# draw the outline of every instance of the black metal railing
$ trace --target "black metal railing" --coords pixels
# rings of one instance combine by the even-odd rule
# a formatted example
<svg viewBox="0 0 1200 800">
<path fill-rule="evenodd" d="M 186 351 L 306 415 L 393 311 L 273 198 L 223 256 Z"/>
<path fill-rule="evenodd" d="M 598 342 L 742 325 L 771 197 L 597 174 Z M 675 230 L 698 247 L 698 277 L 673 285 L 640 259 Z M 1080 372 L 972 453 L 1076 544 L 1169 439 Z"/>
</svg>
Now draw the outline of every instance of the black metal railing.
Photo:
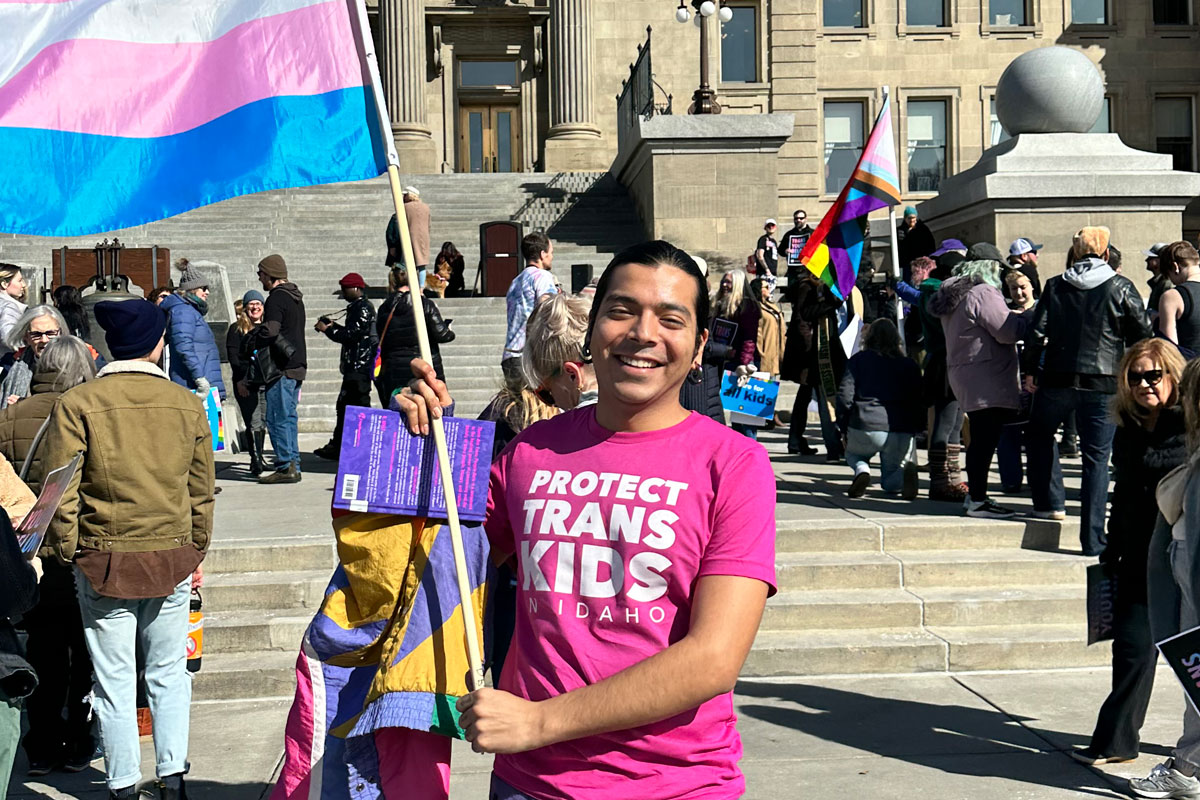
<svg viewBox="0 0 1200 800">
<path fill-rule="evenodd" d="M 618 137 L 619 147 L 625 141 L 633 129 L 638 119 L 648 119 L 656 114 L 672 114 L 672 96 L 666 93 L 654 78 L 651 55 L 652 27 L 647 25 L 647 37 L 644 43 L 639 45 L 637 58 L 630 66 L 630 77 L 623 82 L 621 94 L 617 97 L 618 119 Z M 665 103 L 655 103 L 656 89 L 665 97 Z"/>
</svg>

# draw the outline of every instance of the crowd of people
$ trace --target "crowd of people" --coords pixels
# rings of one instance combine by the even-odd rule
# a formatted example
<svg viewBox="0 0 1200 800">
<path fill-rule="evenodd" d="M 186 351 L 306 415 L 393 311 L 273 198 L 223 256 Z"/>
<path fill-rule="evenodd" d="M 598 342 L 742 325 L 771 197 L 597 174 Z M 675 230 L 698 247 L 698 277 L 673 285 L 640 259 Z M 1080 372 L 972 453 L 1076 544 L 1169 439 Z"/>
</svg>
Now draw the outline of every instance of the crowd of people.
<svg viewBox="0 0 1200 800">
<path fill-rule="evenodd" d="M 927 440 L 930 499 L 960 502 L 968 516 L 1007 520 L 1015 513 L 994 501 L 988 481 L 992 462 L 998 460 L 1001 492 L 1016 495 L 1028 483 L 1036 519 L 1064 520 L 1066 509 L 1060 457 L 1081 456 L 1080 544 L 1082 555 L 1096 557 L 1116 587 L 1112 691 L 1102 706 L 1090 744 L 1072 755 L 1087 765 L 1136 760 L 1158 657 L 1154 643 L 1200 624 L 1196 586 L 1200 498 L 1200 337 L 1200 255 L 1190 242 L 1156 243 L 1144 251 L 1149 279 L 1148 301 L 1144 302 L 1106 228 L 1092 225 L 1075 233 L 1064 272 L 1043 282 L 1039 273 L 1039 245 L 1024 237 L 1011 242 L 1006 257 L 993 243 L 935 240 L 910 206 L 897 230 L 902 275 L 890 286 L 884 307 L 864 308 L 857 289 L 845 302 L 788 258 L 788 298 L 793 303 L 782 377 L 802 383 L 793 413 L 789 453 L 815 454 L 803 437 L 809 399 L 816 396 L 829 461 L 845 459 L 853 471 L 847 495 L 860 498 L 871 482 L 868 459 L 879 454 L 882 490 L 911 499 L 918 494 L 914 439 Z M 1129 785 L 1135 795 L 1148 798 L 1200 797 L 1200 716 L 1187 704 L 1182 734 L 1169 759 Z M 844 361 L 841 336 L 855 316 L 867 316 L 859 351 Z M 773 273 L 771 244 L 755 246 L 760 272 Z M 806 214 L 796 211 L 797 229 L 784 239 L 798 241 Z M 962 480 L 958 456 L 966 440 L 966 481 Z M 803 244 L 777 248 L 789 255 Z M 836 387 L 836 410 L 826 408 Z"/>
<path fill-rule="evenodd" d="M 497 424 L 486 528 L 494 553 L 509 554 L 495 586 L 493 684 L 460 699 L 461 724 L 476 751 L 497 753 L 492 795 L 510 800 L 547 796 L 739 794 L 744 788 L 729 696 L 774 586 L 774 477 L 755 424 L 727 423 L 720 396 L 725 375 L 799 384 L 790 420 L 764 419 L 766 427 L 788 425 L 788 454 L 818 456 L 806 433 L 814 402 L 825 459 L 848 464 L 848 496 L 865 496 L 877 458 L 881 491 L 912 501 L 919 493 L 918 449 L 928 449 L 928 497 L 959 504 L 967 516 L 1003 520 L 1015 515 L 993 497 L 1030 489 L 1036 519 L 1066 518 L 1061 452 L 1076 435 L 1082 460 L 1080 547 L 1118 579 L 1112 692 L 1102 707 L 1091 743 L 1073 755 L 1088 764 L 1135 759 L 1155 670 L 1154 642 L 1199 623 L 1192 521 L 1200 516 L 1200 479 L 1190 470 L 1200 446 L 1200 255 L 1189 242 L 1158 243 L 1146 251 L 1151 287 L 1149 305 L 1116 265 L 1109 229 L 1089 225 L 1074 235 L 1066 271 L 1042 281 L 1035 242 L 1017 238 L 1004 254 L 993 243 L 934 238 L 910 207 L 897 233 L 903 268 L 883 305 L 868 304 L 859 288 L 844 299 L 809 271 L 800 256 L 813 232 L 801 210 L 779 242 L 769 219 L 748 266 L 709 276 L 705 262 L 666 242 L 648 242 L 619 253 L 584 293 L 568 294 L 553 273 L 554 243 L 539 231 L 521 240 L 522 269 L 508 287 L 500 388 L 481 416 Z M 110 361 L 95 350 L 78 290 L 61 286 L 52 305 L 25 305 L 21 275 L 0 265 L 0 509 L 0 528 L 18 526 L 50 469 L 83 455 L 37 560 L 27 561 L 0 529 L 0 779 L 6 782 L 23 702 L 30 721 L 23 742 L 32 775 L 85 769 L 98 750 L 91 716 L 99 723 L 110 798 L 136 799 L 141 776 L 134 700 L 140 664 L 154 721 L 158 793 L 184 799 L 190 681 L 183 656 L 189 594 L 204 581 L 201 566 L 211 533 L 214 487 L 212 439 L 200 397 L 233 395 L 246 425 L 251 471 L 265 484 L 300 482 L 297 401 L 307 370 L 305 299 L 279 254 L 257 263 L 260 287 L 241 296 L 224 345 L 233 378 L 227 387 L 208 316 L 209 280 L 184 261 L 177 286 L 138 300 L 94 304 Z M 465 292 L 462 254 L 447 241 L 430 266 L 427 205 L 407 186 L 404 205 L 420 285 L 411 287 L 396 218 L 386 228 L 387 295 L 376 309 L 362 274 L 350 272 L 337 283 L 346 309 L 315 320 L 314 331 L 341 345 L 337 428 L 315 455 L 337 460 L 346 406 L 379 404 L 400 410 L 415 434 L 452 407 L 455 382 L 445 374 L 438 346 L 456 339 L 436 300 Z M 1173 758 L 1130 786 L 1144 798 L 1200 794 L 1200 718 L 1189 709 Z M 153 471 L 126 442 L 148 427 L 160 434 Z M 420 296 L 432 358 L 422 360 L 413 309 Z M 578 611 L 566 615 L 537 600 L 553 585 Z M 605 602 L 620 593 L 625 603 L 619 619 Z M 599 544 L 580 545 L 573 538 L 588 530 Z M 13 620 L 20 619 L 29 643 L 23 650 Z M 993 461 L 999 462 L 999 487 L 989 486 Z"/>
</svg>

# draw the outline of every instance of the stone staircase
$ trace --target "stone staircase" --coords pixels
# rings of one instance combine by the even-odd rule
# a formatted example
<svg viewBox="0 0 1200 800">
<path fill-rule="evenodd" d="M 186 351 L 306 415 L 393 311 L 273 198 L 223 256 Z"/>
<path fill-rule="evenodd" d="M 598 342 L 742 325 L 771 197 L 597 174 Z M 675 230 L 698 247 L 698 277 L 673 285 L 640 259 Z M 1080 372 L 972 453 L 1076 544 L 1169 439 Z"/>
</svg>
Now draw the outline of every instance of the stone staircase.
<svg viewBox="0 0 1200 800">
<path fill-rule="evenodd" d="M 287 258 L 290 276 L 304 291 L 309 318 L 339 311 L 345 304 L 332 296 L 338 278 L 350 271 L 360 272 L 373 287 L 386 287 L 384 230 L 393 207 L 385 178 L 369 181 L 273 191 L 232 199 L 159 222 L 102 235 L 62 239 L 0 235 L 0 260 L 42 269 L 50 266 L 53 247 L 89 248 L 102 238 L 115 236 L 128 246 L 167 245 L 174 257 L 213 261 L 226 267 L 233 297 L 258 286 L 254 267 L 262 256 L 275 251 Z M 403 183 L 417 185 L 432 211 L 431 249 L 437 251 L 443 241 L 454 241 L 466 258 L 468 285 L 475 280 L 479 254 L 479 224 L 490 221 L 514 219 L 524 223 L 526 231 L 544 228 L 555 242 L 557 273 L 568 284 L 571 264 L 591 264 L 598 273 L 617 251 L 643 238 L 641 224 L 625 190 L 607 173 L 511 174 L 461 174 L 402 176 Z M 309 374 L 302 391 L 299 422 L 303 431 L 331 431 L 338 385 L 337 346 L 312 330 L 308 331 Z M 471 348 L 475 340 L 465 334 L 469 306 L 455 313 L 463 342 L 458 348 Z M 500 348 L 494 353 L 478 350 L 475 364 L 498 364 Z"/>
<path fill-rule="evenodd" d="M 1109 646 L 1086 647 L 1085 570 L 1090 561 L 1067 549 L 1077 540 L 1077 524 L 1034 521 L 979 521 L 950 516 L 896 516 L 873 519 L 787 519 L 814 509 L 789 506 L 782 497 L 777 525 L 778 594 L 769 600 L 759 633 L 742 673 L 750 677 L 1036 669 L 1107 665 Z M 290 696 L 294 688 L 294 664 L 301 637 L 318 606 L 336 558 L 324 508 L 303 513 L 312 520 L 301 537 L 217 541 L 206 562 L 206 625 L 204 666 L 194 683 L 197 700 Z"/>
<path fill-rule="evenodd" d="M 1102 665 L 1109 662 L 1108 646 L 1086 647 L 1086 560 L 1059 547 L 1077 541 L 1077 524 L 1034 521 L 980 521 L 948 517 L 893 518 L 880 520 L 779 522 L 777 538 L 778 594 L 769 601 L 760 631 L 743 671 L 746 676 L 763 676 L 1030 669 Z"/>
</svg>

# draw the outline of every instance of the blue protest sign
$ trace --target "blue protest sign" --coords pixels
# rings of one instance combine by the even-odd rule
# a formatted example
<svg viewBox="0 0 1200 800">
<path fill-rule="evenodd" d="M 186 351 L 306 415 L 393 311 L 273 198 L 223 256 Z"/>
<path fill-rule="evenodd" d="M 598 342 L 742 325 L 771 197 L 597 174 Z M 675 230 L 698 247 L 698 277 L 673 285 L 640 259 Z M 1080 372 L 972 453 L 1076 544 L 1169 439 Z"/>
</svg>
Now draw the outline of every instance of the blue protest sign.
<svg viewBox="0 0 1200 800">
<path fill-rule="evenodd" d="M 746 378 L 739 386 L 739 381 L 732 371 L 725 371 L 722 378 L 721 391 L 722 406 L 725 410 L 763 419 L 773 419 L 779 388 L 779 383 L 754 377 Z"/>
</svg>

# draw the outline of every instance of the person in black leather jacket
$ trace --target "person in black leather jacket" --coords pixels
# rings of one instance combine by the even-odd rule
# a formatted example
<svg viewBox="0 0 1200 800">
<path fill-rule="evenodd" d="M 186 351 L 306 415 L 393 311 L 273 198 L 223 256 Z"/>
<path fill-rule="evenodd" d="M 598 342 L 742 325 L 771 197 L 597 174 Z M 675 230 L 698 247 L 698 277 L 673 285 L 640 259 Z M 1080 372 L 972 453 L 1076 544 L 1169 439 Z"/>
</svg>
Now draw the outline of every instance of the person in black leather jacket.
<svg viewBox="0 0 1200 800">
<path fill-rule="evenodd" d="M 405 270 L 401 267 L 392 268 L 389 278 L 390 295 L 380 307 L 376 320 L 381 358 L 381 369 L 375 383 L 382 407 L 388 408 L 392 395 L 412 381 L 411 362 L 420 355 L 413 311 L 412 298 Z M 451 320 L 444 320 L 433 300 L 423 299 L 423 306 L 426 325 L 429 334 L 432 363 L 439 379 L 445 381 L 444 370 L 438 344 L 453 342 L 455 334 L 450 328 Z"/>
<path fill-rule="evenodd" d="M 1084 555 L 1097 555 L 1105 548 L 1105 513 L 1109 476 L 1109 463 L 1115 427 L 1109 408 L 1117 387 L 1117 371 L 1126 347 L 1152 335 L 1143 302 L 1132 282 L 1115 272 L 1107 262 L 1110 233 L 1105 227 L 1086 227 L 1076 234 L 1074 245 L 1075 263 L 1061 275 L 1048 280 L 1037 307 L 1023 357 L 1028 390 L 1034 391 L 1033 376 L 1037 376 L 1028 437 L 1029 476 L 1036 517 L 1047 519 L 1064 519 L 1065 499 L 1061 478 L 1054 480 L 1050 474 L 1055 445 L 1054 433 L 1068 413 L 1075 410 L 1083 460 L 1080 535 Z"/>
<path fill-rule="evenodd" d="M 343 428 L 343 417 L 347 406 L 371 407 L 371 389 L 377 341 L 375 330 L 375 308 L 365 296 L 366 283 L 360 274 L 352 272 L 340 279 L 338 292 L 348 303 L 343 325 L 322 316 L 315 325 L 315 330 L 341 345 L 340 368 L 343 378 L 336 404 L 336 421 L 331 441 L 314 451 L 317 457 L 336 461 L 340 452 Z"/>
</svg>

